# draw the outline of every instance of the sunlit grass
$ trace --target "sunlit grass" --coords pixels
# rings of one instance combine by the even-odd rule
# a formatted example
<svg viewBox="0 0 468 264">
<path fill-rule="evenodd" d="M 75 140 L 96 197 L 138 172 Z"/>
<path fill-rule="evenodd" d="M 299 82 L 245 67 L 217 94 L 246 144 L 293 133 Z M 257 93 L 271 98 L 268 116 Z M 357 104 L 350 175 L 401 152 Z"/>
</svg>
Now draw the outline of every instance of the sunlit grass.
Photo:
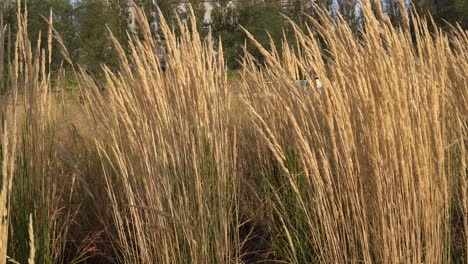
<svg viewBox="0 0 468 264">
<path fill-rule="evenodd" d="M 310 18 L 310 30 L 296 29 L 297 46 L 276 43 L 270 47 L 262 47 L 251 37 L 265 59 L 265 65 L 259 65 L 250 54 L 244 53 L 241 70 L 233 72 L 226 69 L 222 52 L 210 37 L 202 39 L 191 22 L 174 31 L 163 20 L 161 25 L 167 41 L 167 70 L 163 73 L 159 67 L 158 47 L 145 17 L 138 11 L 141 39 L 129 39 L 130 55 L 114 40 L 120 64 L 117 72 L 103 66 L 104 78 L 98 81 L 78 65 L 68 65 L 69 72 L 47 73 L 54 36 L 67 61 L 71 62 L 51 26 L 48 43 L 41 47 L 31 47 L 26 33 L 27 17 L 19 12 L 19 32 L 11 61 L 5 62 L 4 45 L 0 45 L 1 74 L 8 75 L 5 94 L 0 98 L 2 118 L 1 126 L 0 263 L 8 258 L 23 263 L 76 263 L 83 261 L 127 263 L 249 263 L 264 262 L 295 263 L 466 263 L 468 259 L 468 185 L 466 162 L 468 75 L 468 34 L 458 27 L 446 32 L 428 30 L 427 21 L 405 17 L 401 26 L 394 27 L 377 11 L 375 16 L 369 3 L 362 6 L 367 26 L 357 37 L 345 21 L 335 20 L 320 10 L 317 19 Z M 323 89 L 298 89 L 296 81 L 304 78 L 313 83 L 319 77 Z M 4 31 L 0 31 L 0 40 L 5 41 Z"/>
</svg>

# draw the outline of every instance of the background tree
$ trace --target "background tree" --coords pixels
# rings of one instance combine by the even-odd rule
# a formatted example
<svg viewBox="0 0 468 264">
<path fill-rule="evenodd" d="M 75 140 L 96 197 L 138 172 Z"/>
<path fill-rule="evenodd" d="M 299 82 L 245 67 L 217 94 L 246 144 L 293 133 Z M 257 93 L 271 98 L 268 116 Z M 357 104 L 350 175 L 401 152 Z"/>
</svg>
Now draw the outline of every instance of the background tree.
<svg viewBox="0 0 468 264">
<path fill-rule="evenodd" d="M 109 0 L 109 8 L 110 14 L 116 16 L 113 18 L 114 22 L 113 25 L 114 27 L 112 32 L 115 37 L 119 40 L 125 50 L 127 50 L 127 36 L 129 17 L 129 0 Z"/>
<path fill-rule="evenodd" d="M 29 13 L 28 17 L 29 23 L 28 31 L 33 45 L 36 45 L 37 39 L 41 31 L 41 41 L 47 41 L 48 24 L 46 20 L 51 9 L 53 10 L 54 27 L 61 36 L 74 61 L 86 66 L 91 71 L 99 75 L 101 64 L 105 63 L 112 67 L 116 65 L 114 51 L 108 36 L 107 26 L 128 52 L 127 33 L 129 29 L 130 11 L 130 0 L 29 0 L 27 2 Z M 339 12 L 349 23 L 354 30 L 359 31 L 361 22 L 355 0 L 292 0 L 288 1 L 274 0 L 239 0 L 234 3 L 228 0 L 214 0 L 210 27 L 215 37 L 221 37 L 224 47 L 229 68 L 236 68 L 240 66 L 237 61 L 247 37 L 239 25 L 243 25 L 248 30 L 263 44 L 268 44 L 268 32 L 277 44 L 281 42 L 283 29 L 287 37 L 291 34 L 291 29 L 281 14 L 287 15 L 301 27 L 305 27 L 308 21 L 306 14 L 314 16 L 314 8 L 311 3 L 317 3 L 326 7 L 332 12 Z M 421 13 L 429 13 L 434 16 L 436 22 L 444 26 L 444 21 L 460 23 L 464 28 L 468 28 L 468 0 L 413 0 L 407 5 L 412 5 Z M 155 37 L 162 37 L 159 27 L 158 7 L 169 23 L 177 30 L 176 22 L 178 17 L 188 16 L 187 12 L 180 13 L 180 7 L 184 5 L 177 0 L 134 0 L 134 3 L 145 11 L 154 31 Z M 5 24 L 11 25 L 11 38 L 15 40 L 16 10 L 16 0 L 0 0 L 0 10 Z M 202 0 L 187 0 L 186 4 L 191 4 L 194 9 L 199 31 L 206 35 L 208 26 L 204 24 L 205 7 Z M 397 5 L 397 0 L 381 0 L 384 10 L 395 24 L 401 19 Z M 61 64 L 62 59 L 59 53 L 59 49 L 54 49 L 52 68 L 57 69 Z M 248 49 L 261 61 L 261 54 L 248 42 Z M 161 38 L 161 44 L 165 41 Z M 287 41 L 295 41 L 291 38 Z"/>
<path fill-rule="evenodd" d="M 124 33 L 128 27 L 121 21 L 127 17 L 122 13 L 123 6 L 112 6 L 111 2 L 107 2 L 99 0 L 84 0 L 77 5 L 76 9 L 76 13 L 78 24 L 78 32 L 80 39 L 78 53 L 78 62 L 86 66 L 88 70 L 97 75 L 101 73 L 101 65 L 105 64 L 111 67 L 115 67 L 117 62 L 114 49 L 110 39 L 108 29 L 119 37 L 120 41 L 124 41 L 125 37 Z"/>
<path fill-rule="evenodd" d="M 47 43 L 47 33 L 49 28 L 48 21 L 50 12 L 52 9 L 53 15 L 54 27 L 60 35 L 64 43 L 70 51 L 75 51 L 78 47 L 78 35 L 76 29 L 76 21 L 74 15 L 74 10 L 73 6 L 69 0 L 52 0 L 48 1 L 40 0 L 31 0 L 27 2 L 28 8 L 28 33 L 33 46 L 37 44 L 39 33 L 41 33 L 41 37 L 40 41 L 43 43 Z M 16 3 L 5 5 L 2 13 L 6 23 L 12 26 L 12 39 L 15 39 L 16 33 L 16 17 L 17 7 Z M 54 49 L 52 66 L 54 71 L 56 69 L 62 60 L 58 49 Z M 76 52 L 71 52 L 72 57 L 76 56 Z"/>
<path fill-rule="evenodd" d="M 254 3 L 247 1 L 245 2 L 238 2 L 238 4 L 225 7 L 218 7 L 213 10 L 212 32 L 215 37 L 220 37 L 222 41 L 223 47 L 227 62 L 228 68 L 235 69 L 240 67 L 238 60 L 243 51 L 243 47 L 247 42 L 247 49 L 260 63 L 264 62 L 261 53 L 251 44 L 247 40 L 247 36 L 241 26 L 255 36 L 257 41 L 264 45 L 269 45 L 269 34 L 275 42 L 279 44 L 283 36 L 283 27 L 288 24 L 281 14 L 282 9 L 279 5 L 264 3 Z"/>
<path fill-rule="evenodd" d="M 445 21 L 452 23 L 459 23 L 464 29 L 468 29 L 468 0 L 412 0 L 410 2 L 420 14 L 431 14 L 434 18 L 435 22 L 442 26 L 446 25 Z"/>
<path fill-rule="evenodd" d="M 434 3 L 433 14 L 437 22 L 442 23 L 446 21 L 453 23 L 460 23 L 463 28 L 468 29 L 468 1 L 464 0 L 435 0 Z"/>
</svg>

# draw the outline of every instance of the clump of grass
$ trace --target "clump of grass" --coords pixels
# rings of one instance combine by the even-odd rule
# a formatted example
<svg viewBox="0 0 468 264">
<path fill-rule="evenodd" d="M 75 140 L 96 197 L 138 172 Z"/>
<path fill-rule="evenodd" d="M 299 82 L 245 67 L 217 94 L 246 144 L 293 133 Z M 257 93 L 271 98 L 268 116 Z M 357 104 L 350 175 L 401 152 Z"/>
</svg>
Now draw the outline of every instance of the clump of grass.
<svg viewBox="0 0 468 264">
<path fill-rule="evenodd" d="M 104 92 L 83 72 L 83 87 L 87 97 L 87 109 L 98 122 L 98 128 L 96 142 L 101 156 L 110 166 L 104 168 L 108 193 L 113 214 L 113 223 L 116 228 L 116 251 L 122 254 L 119 262 L 130 263 L 225 263 L 240 256 L 235 244 L 239 242 L 235 235 L 237 226 L 237 206 L 238 178 L 235 170 L 236 154 L 232 145 L 236 144 L 235 131 L 229 131 L 227 83 L 222 51 L 216 56 L 212 39 L 202 40 L 194 24 L 179 24 L 180 38 L 162 18 L 161 24 L 167 41 L 167 69 L 164 73 L 160 70 L 156 42 L 142 13 L 138 9 L 142 40 L 129 39 L 131 54 L 127 57 L 119 43 L 114 41 L 119 54 L 120 68 L 118 74 L 105 67 L 104 72 L 106 79 Z"/>
<path fill-rule="evenodd" d="M 68 241 L 69 231 L 79 206 L 67 203 L 73 196 L 73 189 L 76 172 L 75 164 L 65 141 L 59 133 L 58 121 L 64 108 L 51 92 L 52 76 L 46 69 L 50 69 L 52 46 L 52 15 L 49 19 L 50 25 L 47 43 L 43 44 L 38 41 L 37 47 L 32 47 L 27 32 L 27 9 L 18 0 L 17 29 L 16 39 L 6 38 L 2 27 L 0 40 L 12 43 L 12 54 L 10 58 L 1 57 L 4 52 L 0 52 L 2 68 L 7 81 L 2 78 L 4 93 L 1 99 L 0 109 L 5 120 L 5 137 L 12 137 L 1 146 L 5 150 L 2 162 L 5 169 L 3 182 L 5 207 L 5 232 L 1 234 L 7 236 L 9 243 L 1 246 L 12 260 L 22 263 L 44 263 L 71 262 L 78 260 L 64 255 Z M 83 253 L 87 254 L 92 251 L 83 244 Z M 15 159 L 15 165 L 7 165 Z M 77 259 L 84 259 L 81 255 Z M 2 41 L 1 48 L 5 46 Z"/>
<path fill-rule="evenodd" d="M 400 28 L 376 17 L 368 2 L 362 5 L 366 24 L 358 39 L 343 20 L 337 21 L 321 10 L 318 20 L 310 18 L 312 27 L 303 32 L 295 24 L 298 47 L 293 48 L 284 42 L 282 58 L 274 46 L 270 50 L 257 44 L 266 59 L 266 68 L 259 68 L 248 53 L 244 61 L 243 82 L 246 104 L 251 110 L 253 122 L 275 161 L 278 170 L 265 173 L 272 191 L 264 200 L 270 201 L 270 221 L 282 239 L 276 245 L 288 262 L 297 263 L 305 262 L 344 263 L 350 262 L 383 263 L 407 262 L 414 263 L 445 263 L 451 261 L 454 237 L 465 239 L 467 233 L 466 166 L 467 100 L 468 96 L 466 47 L 468 39 L 465 31 L 456 27 L 450 32 L 429 32 L 426 21 L 421 21 L 416 14 Z M 322 83 L 322 92 L 313 87 L 306 91 L 298 90 L 295 84 L 299 72 L 309 72 L 308 78 L 312 84 L 316 74 Z M 463 223 L 456 234 L 451 231 L 451 210 L 456 207 L 463 211 Z M 466 259 L 466 242 L 465 249 L 455 258 Z M 462 164 L 453 164 L 453 160 L 460 160 Z M 326 51 L 320 43 L 326 43 Z"/>
</svg>

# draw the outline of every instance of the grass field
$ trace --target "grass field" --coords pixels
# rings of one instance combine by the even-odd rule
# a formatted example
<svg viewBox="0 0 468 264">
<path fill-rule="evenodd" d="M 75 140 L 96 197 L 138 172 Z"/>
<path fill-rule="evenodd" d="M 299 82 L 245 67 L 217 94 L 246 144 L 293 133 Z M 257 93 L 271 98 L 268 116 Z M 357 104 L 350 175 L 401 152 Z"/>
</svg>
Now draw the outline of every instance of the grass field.
<svg viewBox="0 0 468 264">
<path fill-rule="evenodd" d="M 227 72 L 222 51 L 215 51 L 214 39 L 200 39 L 195 25 L 189 23 L 181 35 L 176 35 L 163 20 L 168 66 L 166 72 L 160 71 L 157 47 L 146 19 L 138 12 L 142 39 L 130 39 L 130 55 L 115 41 L 120 63 L 118 72 L 104 67 L 105 82 L 98 83 L 70 59 L 58 36 L 50 29 L 48 43 L 32 48 L 26 31 L 27 15 L 20 12 L 17 38 L 8 62 L 4 30 L 0 30 L 0 85 L 4 93 L 0 99 L 1 121 L 0 264 L 13 261 L 21 263 L 412 263 L 468 263 L 468 187 L 467 166 L 468 32 L 455 26 L 449 31 L 442 31 L 425 19 L 403 14 L 402 25 L 395 26 L 367 1 L 362 10 L 366 23 L 359 36 L 355 36 L 345 21 L 332 19 L 325 11 L 319 11 L 319 18 L 310 20 L 312 27 L 307 30 L 296 28 L 297 46 L 258 46 L 266 61 L 260 67 L 249 53 L 243 54 L 242 69 L 236 72 Z M 51 48 L 62 49 L 67 71 L 49 73 Z M 323 91 L 298 89 L 295 82 L 304 76 L 312 83 L 316 75 L 321 81 Z"/>
</svg>

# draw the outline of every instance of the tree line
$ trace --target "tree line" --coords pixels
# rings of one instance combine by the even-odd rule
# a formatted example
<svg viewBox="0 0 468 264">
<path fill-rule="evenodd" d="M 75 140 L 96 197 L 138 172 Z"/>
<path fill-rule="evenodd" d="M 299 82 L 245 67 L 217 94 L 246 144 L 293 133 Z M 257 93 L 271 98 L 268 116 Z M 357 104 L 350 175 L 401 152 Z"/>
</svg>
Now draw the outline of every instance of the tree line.
<svg viewBox="0 0 468 264">
<path fill-rule="evenodd" d="M 54 27 L 60 35 L 73 61 L 85 66 L 89 71 L 99 75 L 102 63 L 115 68 L 117 63 L 114 49 L 109 37 L 109 29 L 126 49 L 127 33 L 131 30 L 132 22 L 132 16 L 130 6 L 132 2 L 144 10 L 157 35 L 158 7 L 170 24 L 175 24 L 177 17 L 184 19 L 187 15 L 187 9 L 181 11 L 179 2 L 174 0 L 29 0 L 27 2 L 29 13 L 28 17 L 29 23 L 28 30 L 34 45 L 41 31 L 41 41 L 46 42 L 48 27 L 47 20 L 51 9 L 53 13 Z M 294 42 L 292 29 L 283 15 L 288 16 L 301 27 L 305 27 L 307 23 L 307 15 L 314 16 L 314 5 L 308 0 L 291 0 L 287 1 L 275 0 L 258 1 L 254 0 L 237 0 L 235 4 L 228 0 L 220 0 L 212 1 L 213 5 L 210 19 L 206 19 L 205 5 L 203 1 L 189 0 L 184 2 L 192 4 L 201 33 L 206 35 L 210 31 L 215 38 L 221 37 L 228 67 L 234 69 L 239 67 L 238 56 L 242 53 L 247 36 L 241 26 L 251 32 L 261 44 L 268 44 L 271 38 L 279 45 L 285 36 L 288 42 Z M 452 22 L 458 22 L 466 29 L 468 25 L 468 3 L 464 0 L 415 0 L 411 2 L 407 0 L 408 6 L 415 7 L 419 12 L 432 14 L 437 22 L 443 24 L 445 20 Z M 356 0 L 316 0 L 315 4 L 323 5 L 331 12 L 342 15 L 349 23 L 352 28 L 359 29 L 360 24 L 359 11 Z M 0 4 L 0 10 L 5 24 L 10 24 L 10 35 L 15 36 L 16 12 L 17 4 L 12 0 L 2 0 Z M 382 0 L 384 9 L 394 22 L 398 23 L 398 9 L 395 0 Z M 253 46 L 247 44 L 247 49 L 261 62 L 261 55 Z M 61 64 L 61 56 L 54 56 L 53 67 L 58 68 Z"/>
</svg>

